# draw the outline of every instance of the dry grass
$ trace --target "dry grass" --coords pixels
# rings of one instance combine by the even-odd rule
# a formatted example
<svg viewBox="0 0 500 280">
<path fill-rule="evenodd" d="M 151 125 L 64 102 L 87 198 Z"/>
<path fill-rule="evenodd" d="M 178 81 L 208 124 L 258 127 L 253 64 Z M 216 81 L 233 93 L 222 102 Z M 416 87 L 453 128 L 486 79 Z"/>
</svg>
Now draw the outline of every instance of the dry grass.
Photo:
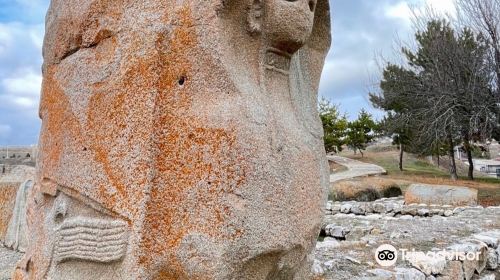
<svg viewBox="0 0 500 280">
<path fill-rule="evenodd" d="M 387 197 L 398 196 L 410 183 L 403 181 L 390 179 L 385 177 L 366 177 L 342 181 L 332 184 L 330 194 L 330 198 L 334 200 L 347 200 L 370 201 L 383 197 Z"/>
</svg>

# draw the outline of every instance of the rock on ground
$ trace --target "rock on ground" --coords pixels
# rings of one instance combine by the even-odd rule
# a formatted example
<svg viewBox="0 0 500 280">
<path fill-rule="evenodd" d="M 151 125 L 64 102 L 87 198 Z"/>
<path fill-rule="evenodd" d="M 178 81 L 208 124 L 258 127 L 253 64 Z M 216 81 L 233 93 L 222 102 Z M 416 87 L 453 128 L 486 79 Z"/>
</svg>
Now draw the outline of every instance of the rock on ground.
<svg viewBox="0 0 500 280">
<path fill-rule="evenodd" d="M 425 274 L 418 270 L 413 268 L 408 268 L 410 269 L 404 268 L 396 268 L 395 279 L 398 280 L 425 280 L 426 278 Z"/>
<path fill-rule="evenodd" d="M 452 216 L 446 217 L 438 214 L 431 216 L 404 216 L 392 213 L 380 214 L 379 219 L 371 219 L 370 216 L 339 213 L 326 215 L 323 221 L 325 225 L 331 224 L 349 230 L 345 237 L 346 241 L 325 238 L 326 242 L 319 242 L 315 254 L 315 259 L 321 264 L 324 271 L 323 279 L 330 280 L 377 279 L 384 280 L 392 278 L 383 278 L 391 273 L 395 277 L 397 267 L 400 274 L 399 279 L 430 279 L 446 280 L 469 279 L 481 271 L 481 277 L 492 273 L 500 279 L 500 269 L 491 270 L 494 259 L 492 251 L 498 254 L 499 247 L 496 239 L 500 233 L 500 207 L 479 208 L 475 207 L 463 207 Z M 447 250 L 451 247 L 458 246 L 460 250 L 466 251 L 488 253 L 490 258 L 483 257 L 476 261 L 465 262 L 457 261 L 449 261 L 445 263 L 432 261 L 428 262 L 422 261 L 415 265 L 399 260 L 394 267 L 382 268 L 377 264 L 374 255 L 375 250 L 382 244 L 390 244 L 398 248 L 425 252 Z M 401 204 L 402 198 L 379 200 L 373 203 L 392 204 Z M 454 209 L 450 206 L 426 204 L 426 209 Z M 357 263 L 347 260 L 346 257 L 356 259 Z M 415 205 L 410 207 L 418 209 L 425 206 Z M 341 201 L 333 204 L 342 205 Z M 356 202 L 348 202 L 354 206 Z"/>
<path fill-rule="evenodd" d="M 477 190 L 464 187 L 420 184 L 413 184 L 405 191 L 405 200 L 406 204 L 418 203 L 447 205 L 458 206 L 472 206 L 477 205 L 478 199 L 478 192 Z"/>
<path fill-rule="evenodd" d="M 415 255 L 410 257 L 409 262 L 411 265 L 418 269 L 426 275 L 429 276 L 440 274 L 444 271 L 447 262 L 445 258 L 437 258 L 429 257 L 425 255 Z"/>
</svg>

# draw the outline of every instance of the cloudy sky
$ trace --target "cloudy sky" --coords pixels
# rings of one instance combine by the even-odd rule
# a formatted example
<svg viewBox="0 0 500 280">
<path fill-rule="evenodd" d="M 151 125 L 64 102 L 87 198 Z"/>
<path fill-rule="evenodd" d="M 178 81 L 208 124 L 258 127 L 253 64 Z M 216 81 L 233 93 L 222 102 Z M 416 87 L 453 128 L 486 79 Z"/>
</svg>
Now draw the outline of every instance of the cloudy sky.
<svg viewBox="0 0 500 280">
<path fill-rule="evenodd" d="M 379 71 L 375 58 L 381 55 L 390 59 L 393 53 L 394 39 L 397 35 L 403 39 L 410 38 L 410 7 L 431 4 L 436 10 L 447 11 L 452 10 L 452 0 L 331 0 L 333 16 L 333 46 L 328 56 L 320 90 L 321 95 L 340 105 L 342 111 L 346 112 L 350 118 L 354 118 L 362 107 L 379 117 L 383 114 L 370 106 L 367 96 L 368 91 L 375 86 Z M 41 53 L 44 30 L 44 16 L 50 0 L 0 0 L 0 145 L 27 145 L 37 143 L 40 124 L 37 114 L 41 81 Z"/>
</svg>

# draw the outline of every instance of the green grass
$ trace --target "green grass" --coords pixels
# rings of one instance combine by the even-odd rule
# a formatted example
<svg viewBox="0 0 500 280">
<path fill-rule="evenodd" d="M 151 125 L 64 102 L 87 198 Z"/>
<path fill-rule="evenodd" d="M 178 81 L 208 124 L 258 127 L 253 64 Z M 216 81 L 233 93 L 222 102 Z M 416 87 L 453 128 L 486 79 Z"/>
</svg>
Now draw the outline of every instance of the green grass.
<svg viewBox="0 0 500 280">
<path fill-rule="evenodd" d="M 428 162 L 425 162 L 417 159 L 415 160 L 409 160 L 403 165 L 404 167 L 404 171 L 400 171 L 399 169 L 392 171 L 398 173 L 402 173 L 412 175 L 423 175 L 441 177 L 447 177 L 450 175 L 432 164 Z"/>
<path fill-rule="evenodd" d="M 500 187 L 500 179 L 495 178 L 479 177 L 480 178 L 475 178 L 475 181 L 484 183 L 489 184 L 498 184 Z M 460 179 L 467 180 L 468 178 L 464 176 L 460 176 Z"/>
<path fill-rule="evenodd" d="M 359 156 L 355 156 L 347 154 L 347 156 L 362 161 L 375 164 L 380 166 L 384 168 L 389 174 L 394 175 L 418 175 L 438 177 L 449 177 L 449 174 L 436 166 L 422 159 L 406 154 L 403 161 L 403 171 L 399 171 L 398 161 L 398 157 L 397 153 L 391 152 L 383 152 L 379 153 L 369 153 L 366 157 L 362 158 Z"/>
</svg>

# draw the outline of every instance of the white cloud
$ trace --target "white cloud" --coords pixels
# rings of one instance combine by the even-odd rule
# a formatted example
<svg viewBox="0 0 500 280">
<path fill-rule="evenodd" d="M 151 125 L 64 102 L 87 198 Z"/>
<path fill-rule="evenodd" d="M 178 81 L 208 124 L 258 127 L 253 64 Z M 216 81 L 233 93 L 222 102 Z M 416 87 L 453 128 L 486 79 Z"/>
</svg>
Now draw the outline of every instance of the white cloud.
<svg viewBox="0 0 500 280">
<path fill-rule="evenodd" d="M 355 87 L 363 91 L 367 85 L 366 82 L 369 78 L 369 73 L 376 72 L 377 68 L 373 59 L 368 56 L 366 59 L 353 57 L 339 58 L 326 62 L 323 72 L 321 86 L 320 88 L 321 92 L 326 92 L 328 88 L 335 88 L 341 91 L 335 93 L 335 96 L 346 95 L 351 94 L 347 91 L 341 92 L 348 87 Z"/>
<path fill-rule="evenodd" d="M 409 24 L 411 22 L 412 12 L 407 2 L 400 2 L 394 5 L 390 5 L 386 7 L 385 14 L 386 17 L 391 18 L 403 20 Z"/>
<path fill-rule="evenodd" d="M 24 145 L 36 143 L 40 124 L 38 117 L 38 108 L 41 79 L 42 49 L 44 33 L 44 17 L 50 0 L 0 0 L 2 2 L 0 16 L 0 145 Z"/>
<path fill-rule="evenodd" d="M 426 0 L 425 3 L 426 4 L 433 8 L 437 12 L 445 14 L 449 14 L 453 16 L 456 14 L 456 10 L 454 5 L 453 0 Z"/>
<path fill-rule="evenodd" d="M 23 107 L 27 109 L 33 109 L 37 107 L 37 99 L 30 98 L 26 97 L 15 97 L 12 99 L 12 103 L 20 107 Z"/>
<path fill-rule="evenodd" d="M 5 144 L 9 145 L 34 143 L 39 126 L 37 119 L 37 114 L 42 77 L 40 68 L 42 61 L 41 52 L 44 30 L 43 24 L 30 24 L 19 22 L 0 22 L 0 134 L 3 135 L 0 139 L 0 145 Z M 12 127 L 16 127 L 16 133 L 10 132 Z"/>
<path fill-rule="evenodd" d="M 39 25 L 30 25 L 19 23 L 0 23 L 0 44 L 3 48 L 3 52 L 0 55 L 0 86 L 0 97 L 5 106 L 7 106 L 12 110 L 24 111 L 28 110 L 33 113 L 37 109 L 42 79 L 40 68 L 41 60 L 41 52 L 43 33 L 43 26 Z"/>
<path fill-rule="evenodd" d="M 44 30 L 43 25 L 39 24 L 34 25 L 19 23 L 20 22 L 4 23 L 0 22 L 0 80 L 13 77 L 11 76 L 25 73 L 27 68 L 34 73 L 40 73 L 40 66 L 42 62 L 41 53 Z M 0 95 L 4 93 L 1 91 Z"/>
<path fill-rule="evenodd" d="M 43 46 L 44 34 L 45 30 L 43 25 L 35 25 L 30 28 L 30 33 L 29 31 L 30 38 L 34 46 L 35 46 L 41 51 Z"/>
<path fill-rule="evenodd" d="M 8 26 L 4 25 L 5 24 L 0 24 L 0 56 L 4 53 L 11 44 L 12 39 L 12 35 Z"/>
<path fill-rule="evenodd" d="M 40 73 L 35 73 L 30 69 L 26 69 L 28 70 L 23 70 L 19 73 L 8 78 L 3 79 L 1 83 L 3 87 L 8 94 L 27 96 L 38 96 L 41 87 L 42 77 Z"/>
<path fill-rule="evenodd" d="M 10 49 L 16 51 L 20 52 L 32 49 L 33 47 L 39 50 L 41 49 L 43 43 L 44 31 L 44 24 L 27 24 L 19 22 L 14 22 L 4 23 L 0 22 L 0 46 L 6 48 L 23 47 L 19 49 Z M 37 53 L 38 57 L 41 53 Z"/>
<path fill-rule="evenodd" d="M 42 51 L 44 37 L 42 33 L 42 35 L 38 32 L 31 32 L 30 35 L 32 41 L 35 47 L 36 46 L 40 51 L 41 54 L 41 49 Z"/>
<path fill-rule="evenodd" d="M 456 15 L 456 11 L 453 0 L 418 0 L 415 2 L 403 1 L 390 5 L 386 6 L 384 10 L 385 16 L 389 18 L 398 19 L 404 21 L 407 25 L 411 24 L 414 13 L 418 15 L 424 12 L 426 8 L 431 8 L 433 11 L 443 15 L 449 15 L 453 17 Z"/>
</svg>

